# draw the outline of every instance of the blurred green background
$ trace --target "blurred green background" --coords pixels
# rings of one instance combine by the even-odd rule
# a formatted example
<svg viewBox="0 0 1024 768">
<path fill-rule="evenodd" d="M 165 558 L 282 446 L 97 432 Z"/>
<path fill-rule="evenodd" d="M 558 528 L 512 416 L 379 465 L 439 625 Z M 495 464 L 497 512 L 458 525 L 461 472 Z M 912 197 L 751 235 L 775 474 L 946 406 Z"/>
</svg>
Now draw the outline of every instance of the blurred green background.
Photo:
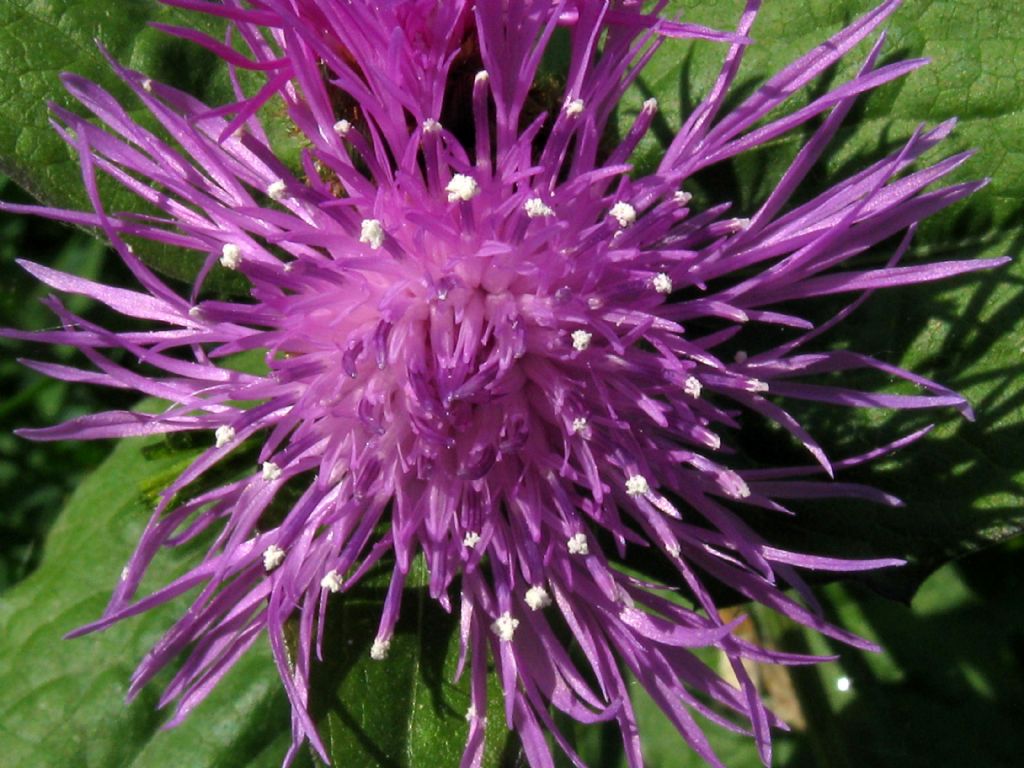
<svg viewBox="0 0 1024 768">
<path fill-rule="evenodd" d="M 0 591 L 20 581 L 37 565 L 46 532 L 83 475 L 100 463 L 110 450 L 110 444 L 95 442 L 36 444 L 19 438 L 12 433 L 15 428 L 43 426 L 127 401 L 123 395 L 89 387 L 77 387 L 37 375 L 20 365 L 15 358 L 41 352 L 27 345 L 0 339 L 0 499 L 3 507 L 0 524 Z M 0 326 L 34 330 L 53 327 L 54 317 L 39 301 L 49 292 L 15 263 L 17 257 L 33 260 L 93 278 L 116 271 L 114 263 L 107 264 L 104 245 L 91 236 L 54 223 L 0 212 Z M 0 176 L 0 200 L 30 203 L 31 199 L 9 181 Z M 85 309 L 86 301 L 76 296 L 68 304 L 75 312 Z M 74 356 L 70 349 L 58 350 L 56 358 L 66 360 Z"/>
</svg>

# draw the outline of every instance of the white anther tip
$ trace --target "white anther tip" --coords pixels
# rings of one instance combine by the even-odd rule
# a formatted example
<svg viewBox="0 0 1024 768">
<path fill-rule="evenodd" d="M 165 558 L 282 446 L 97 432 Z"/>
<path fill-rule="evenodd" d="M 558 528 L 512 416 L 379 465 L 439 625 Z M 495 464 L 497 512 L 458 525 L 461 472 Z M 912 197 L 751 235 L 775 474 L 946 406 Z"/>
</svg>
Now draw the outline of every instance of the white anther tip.
<svg viewBox="0 0 1024 768">
<path fill-rule="evenodd" d="M 513 618 L 509 612 L 505 612 L 498 617 L 491 625 L 491 629 L 499 638 L 502 642 L 511 642 L 515 632 L 520 623 L 517 619 Z"/>
<path fill-rule="evenodd" d="M 642 496 L 650 491 L 649 483 L 645 477 L 639 474 L 635 474 L 628 477 L 625 483 L 625 488 L 628 495 L 633 496 Z"/>
<path fill-rule="evenodd" d="M 475 179 L 470 176 L 456 173 L 446 186 L 447 197 L 449 202 L 455 202 L 460 201 L 465 202 L 470 200 L 479 194 L 480 189 L 478 184 Z"/>
<path fill-rule="evenodd" d="M 589 348 L 594 334 L 581 329 L 576 329 L 571 334 L 572 345 L 575 350 L 582 352 Z"/>
<path fill-rule="evenodd" d="M 222 266 L 228 269 L 233 270 L 237 269 L 242 261 L 241 250 L 239 246 L 233 243 L 227 243 L 222 246 L 221 255 L 219 262 Z"/>
<path fill-rule="evenodd" d="M 281 565 L 285 557 L 285 551 L 276 545 L 270 545 L 263 553 L 262 557 L 264 570 L 269 572 Z"/>
<path fill-rule="evenodd" d="M 391 639 L 375 639 L 371 647 L 370 654 L 371 659 L 379 661 L 387 658 L 390 649 Z"/>
<path fill-rule="evenodd" d="M 554 210 L 538 197 L 534 197 L 527 200 L 524 204 L 524 209 L 529 218 L 549 217 L 554 215 Z"/>
<path fill-rule="evenodd" d="M 228 425 L 221 425 L 215 431 L 215 447 L 219 448 L 224 446 L 234 440 L 236 433 L 234 428 Z"/>
<path fill-rule="evenodd" d="M 576 117 L 584 111 L 585 105 L 583 99 L 576 99 L 568 100 L 563 107 L 565 114 L 569 117 Z"/>
<path fill-rule="evenodd" d="M 280 201 L 286 196 L 286 185 L 284 181 L 279 179 L 270 184 L 267 188 L 266 193 L 273 201 Z"/>
<path fill-rule="evenodd" d="M 567 545 L 570 554 L 581 555 L 585 555 L 589 554 L 589 545 L 587 537 L 584 533 L 580 532 L 575 534 L 568 540 Z"/>
<path fill-rule="evenodd" d="M 331 570 L 321 579 L 320 584 L 321 587 L 333 593 L 339 592 L 343 584 L 340 574 L 335 570 Z"/>
<path fill-rule="evenodd" d="M 617 224 L 621 229 L 625 229 L 635 223 L 637 217 L 637 213 L 634 207 L 629 203 L 622 201 L 618 201 L 612 207 L 609 212 L 609 216 L 615 219 Z"/>
<path fill-rule="evenodd" d="M 381 248 L 384 240 L 384 232 L 382 224 L 378 219 L 365 219 L 361 221 L 359 242 L 369 245 L 372 250 L 377 250 Z"/>
<path fill-rule="evenodd" d="M 525 601 L 532 611 L 536 611 L 545 608 L 551 604 L 551 598 L 543 586 L 536 585 L 528 589 L 525 596 Z"/>
</svg>

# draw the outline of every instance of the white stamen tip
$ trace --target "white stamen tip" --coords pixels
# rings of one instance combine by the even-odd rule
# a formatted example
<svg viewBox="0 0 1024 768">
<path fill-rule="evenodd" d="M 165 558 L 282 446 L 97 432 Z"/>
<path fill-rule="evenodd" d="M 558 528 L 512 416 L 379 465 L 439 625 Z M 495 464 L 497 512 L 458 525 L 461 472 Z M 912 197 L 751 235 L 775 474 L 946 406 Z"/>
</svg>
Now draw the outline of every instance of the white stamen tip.
<svg viewBox="0 0 1024 768">
<path fill-rule="evenodd" d="M 575 117 L 582 113 L 585 107 L 584 101 L 577 98 L 566 102 L 564 106 L 564 112 L 569 117 Z"/>
<path fill-rule="evenodd" d="M 339 592 L 343 584 L 340 574 L 335 570 L 331 570 L 321 579 L 320 584 L 321 587 L 333 593 Z"/>
<path fill-rule="evenodd" d="M 282 474 L 281 468 L 273 462 L 266 461 L 261 465 L 262 480 L 270 482 L 278 480 Z"/>
<path fill-rule="evenodd" d="M 467 722 L 471 722 L 477 718 L 477 712 L 475 707 L 471 705 L 466 711 L 465 718 Z"/>
<path fill-rule="evenodd" d="M 234 440 L 236 433 L 234 428 L 228 425 L 222 425 L 215 430 L 215 447 L 219 448 L 224 446 Z"/>
<path fill-rule="evenodd" d="M 643 475 L 635 474 L 628 477 L 625 484 L 627 494 L 631 496 L 639 496 L 647 494 L 651 489 L 647 480 Z"/>
<path fill-rule="evenodd" d="M 692 193 L 680 190 L 674 193 L 673 198 L 674 202 L 681 206 L 686 206 L 692 199 Z"/>
<path fill-rule="evenodd" d="M 344 136 L 348 134 L 352 128 L 352 124 L 346 118 L 338 121 L 333 125 L 333 129 L 337 135 Z"/>
<path fill-rule="evenodd" d="M 694 398 L 699 398 L 701 394 L 702 388 L 701 382 L 696 378 L 691 376 L 686 379 L 684 386 L 684 392 L 688 395 Z"/>
<path fill-rule="evenodd" d="M 511 642 L 515 632 L 520 623 L 517 619 L 513 618 L 509 612 L 505 612 L 494 621 L 491 626 L 492 631 L 504 642 Z"/>
<path fill-rule="evenodd" d="M 707 446 L 716 451 L 721 448 L 721 437 L 715 433 L 709 431 L 704 436 L 704 441 Z"/>
<path fill-rule="evenodd" d="M 279 179 L 269 185 L 266 191 L 268 196 L 275 201 L 280 201 L 286 196 L 286 185 L 284 181 Z"/>
<path fill-rule="evenodd" d="M 474 82 L 478 84 L 487 82 L 489 79 L 489 74 L 486 70 L 482 70 L 477 72 L 474 78 Z"/>
<path fill-rule="evenodd" d="M 636 221 L 637 213 L 634 207 L 630 204 L 624 201 L 620 201 L 615 203 L 609 211 L 609 215 L 616 220 L 619 227 L 624 229 L 630 226 Z"/>
<path fill-rule="evenodd" d="M 120 581 L 126 581 L 129 574 L 129 570 L 127 566 L 122 568 L 120 575 Z"/>
<path fill-rule="evenodd" d="M 468 201 L 475 197 L 481 191 L 475 179 L 465 174 L 455 174 L 445 187 L 449 202 Z"/>
<path fill-rule="evenodd" d="M 222 266 L 228 269 L 233 270 L 237 269 L 242 260 L 241 251 L 240 247 L 233 243 L 227 243 L 222 246 L 221 255 L 219 261 Z"/>
<path fill-rule="evenodd" d="M 422 123 L 422 129 L 425 134 L 437 134 L 442 130 L 442 126 L 435 118 L 427 118 Z"/>
<path fill-rule="evenodd" d="M 189 316 L 194 319 L 201 317 L 202 311 L 199 306 L 192 306 L 188 311 Z"/>
<path fill-rule="evenodd" d="M 839 692 L 849 692 L 852 687 L 852 682 L 849 677 L 843 676 L 838 678 L 836 682 L 836 687 Z"/>
<path fill-rule="evenodd" d="M 380 249 L 384 240 L 384 231 L 381 222 L 376 219 L 365 219 L 361 221 L 359 242 L 368 244 L 372 250 L 376 250 Z"/>
<path fill-rule="evenodd" d="M 481 540 L 481 536 L 478 532 L 470 531 L 465 534 L 463 541 L 463 546 L 470 549 L 474 549 Z"/>
<path fill-rule="evenodd" d="M 590 345 L 593 335 L 592 333 L 578 328 L 571 333 L 572 345 L 577 351 L 585 351 Z"/>
<path fill-rule="evenodd" d="M 527 200 L 524 204 L 524 208 L 529 218 L 547 217 L 554 216 L 554 210 L 537 197 L 534 197 Z"/>
<path fill-rule="evenodd" d="M 678 559 L 681 553 L 681 549 L 678 543 L 671 543 L 666 546 L 666 552 L 673 558 Z"/>
<path fill-rule="evenodd" d="M 264 570 L 269 572 L 281 565 L 285 557 L 285 551 L 276 545 L 270 545 L 263 553 L 262 557 Z"/>
<path fill-rule="evenodd" d="M 769 385 L 765 382 L 758 379 L 749 379 L 745 386 L 746 390 L 753 393 L 760 393 L 769 391 Z"/>
<path fill-rule="evenodd" d="M 643 102 L 643 111 L 649 114 L 652 114 L 656 112 L 658 108 L 658 102 L 656 98 L 649 98 Z"/>
<path fill-rule="evenodd" d="M 589 554 L 589 545 L 587 537 L 584 533 L 580 532 L 575 534 L 568 540 L 567 544 L 570 554 L 579 555 L 585 555 Z"/>
<path fill-rule="evenodd" d="M 148 93 L 152 92 L 153 81 L 149 78 L 145 78 L 141 83 L 141 86 L 144 91 Z"/>
<path fill-rule="evenodd" d="M 652 279 L 652 285 L 656 292 L 663 294 L 670 294 L 673 289 L 673 283 L 670 276 L 663 272 L 655 275 Z"/>
<path fill-rule="evenodd" d="M 582 417 L 573 418 L 572 425 L 572 430 L 574 434 L 583 434 L 587 432 L 588 428 L 588 422 L 586 418 Z"/>
<path fill-rule="evenodd" d="M 389 651 L 391 642 L 390 639 L 375 639 L 370 650 L 370 655 L 371 659 L 379 661 L 387 658 Z"/>
<path fill-rule="evenodd" d="M 729 227 L 732 231 L 737 233 L 749 229 L 752 220 L 748 218 L 734 218 L 729 223 Z"/>
<path fill-rule="evenodd" d="M 551 604 L 551 598 L 545 589 L 541 586 L 533 586 L 526 592 L 525 601 L 532 611 L 536 611 L 545 608 Z"/>
</svg>

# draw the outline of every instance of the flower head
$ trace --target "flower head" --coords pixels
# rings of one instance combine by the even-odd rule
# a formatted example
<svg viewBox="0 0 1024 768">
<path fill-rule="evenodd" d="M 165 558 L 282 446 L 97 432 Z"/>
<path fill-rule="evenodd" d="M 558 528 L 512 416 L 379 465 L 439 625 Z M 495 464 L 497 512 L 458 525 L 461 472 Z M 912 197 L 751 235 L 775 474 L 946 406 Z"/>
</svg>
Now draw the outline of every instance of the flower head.
<svg viewBox="0 0 1024 768">
<path fill-rule="evenodd" d="M 266 85 L 216 109 L 111 62 L 175 143 L 141 128 L 101 87 L 70 74 L 64 84 L 101 125 L 55 107 L 63 137 L 79 152 L 94 213 L 33 209 L 37 213 L 101 228 L 141 284 L 138 290 L 108 287 L 31 263 L 24 267 L 56 290 L 90 296 L 148 327 L 126 333 L 107 332 L 52 301 L 64 328 L 25 336 L 80 348 L 95 370 L 31 363 L 56 378 L 130 388 L 169 403 L 159 414 L 111 411 L 28 434 L 36 439 L 84 439 L 190 431 L 204 434 L 208 446 L 166 490 L 96 630 L 197 587 L 193 605 L 135 672 L 134 693 L 181 652 L 191 656 L 167 690 L 186 715 L 222 671 L 262 635 L 268 636 L 292 706 L 297 744 L 307 738 L 327 757 L 306 706 L 312 656 L 328 595 L 346 591 L 372 566 L 387 562 L 394 572 L 370 656 L 385 660 L 413 559 L 423 557 L 432 598 L 459 614 L 475 713 L 487 711 L 485 676 L 492 663 L 502 684 L 507 724 L 519 732 L 531 766 L 549 765 L 550 706 L 583 721 L 617 720 L 631 766 L 642 762 L 626 672 L 646 688 L 701 756 L 720 764 L 689 713 L 722 720 L 709 699 L 749 722 L 767 762 L 772 723 L 740 661 L 801 661 L 752 646 L 719 616 L 708 585 L 717 582 L 835 638 L 864 646 L 782 590 L 807 591 L 797 569 L 853 571 L 894 565 L 895 559 L 852 561 L 786 551 L 763 539 L 744 519 L 745 506 L 785 511 L 784 499 L 858 495 L 891 504 L 879 491 L 810 478 L 808 468 L 751 467 L 737 459 L 734 439 L 745 412 L 769 418 L 802 443 L 825 476 L 886 449 L 836 465 L 784 407 L 789 398 L 887 409 L 950 406 L 969 412 L 963 399 L 940 386 L 856 351 L 802 351 L 873 291 L 991 267 L 996 260 L 900 266 L 916 221 L 968 195 L 978 184 L 930 188 L 966 157 L 907 171 L 953 124 L 916 132 L 901 149 L 803 204 L 791 199 L 858 96 L 921 65 L 917 60 L 878 66 L 879 40 L 855 77 L 781 117 L 775 109 L 868 37 L 897 6 L 889 1 L 782 71 L 728 113 L 723 108 L 756 14 L 753 0 L 734 34 L 669 20 L 635 2 L 520 0 L 346 2 L 276 1 L 173 2 L 227 17 L 247 56 L 191 30 L 170 30 L 215 50 L 230 66 L 265 73 Z M 632 177 L 629 160 L 657 111 L 647 102 L 619 143 L 608 148 L 605 130 L 621 97 L 656 47 L 670 37 L 715 39 L 726 45 L 725 63 L 713 91 L 679 127 L 654 174 Z M 819 115 L 826 115 L 765 202 L 736 219 L 727 201 L 697 212 L 682 186 L 695 173 L 770 141 Z M 202 563 L 150 596 L 135 598 L 142 575 L 161 547 L 182 544 L 211 529 L 217 534 Z M 149 240 L 201 253 L 206 261 L 189 296 L 179 295 L 134 254 L 134 240 Z M 536 114 L 534 88 L 541 57 L 560 26 L 572 44 L 564 89 L 549 112 Z M 269 98 L 280 98 L 306 145 L 300 169 L 275 156 L 257 114 Z M 694 600 L 688 608 L 624 572 L 620 560 L 638 549 L 669 564 Z M 872 394 L 804 378 L 870 367 L 920 386 L 920 395 Z M 130 188 L 153 210 L 146 216 L 106 213 L 94 180 L 100 172 Z M 253 440 L 260 444 L 251 473 L 195 491 L 210 469 Z M 204 281 L 218 267 L 243 274 L 250 292 L 243 300 L 206 299 Z M 856 298 L 817 328 L 797 313 L 800 299 L 840 294 Z M 725 354 L 754 325 L 777 325 L 789 334 L 782 343 Z M 843 268 L 855 257 L 900 232 L 906 234 L 887 266 Z M 740 684 L 730 687 L 690 651 L 708 645 L 723 651 Z M 470 717 L 465 765 L 480 763 L 484 719 Z M 265 371 L 242 372 L 219 361 L 251 350 L 262 353 Z M 285 623 L 295 617 L 300 630 L 293 659 L 286 650 Z M 281 518 L 268 512 L 287 486 L 294 498 Z M 146 367 L 138 371 L 105 354 L 122 349 Z M 578 640 L 578 656 L 562 646 L 565 628 Z"/>
</svg>

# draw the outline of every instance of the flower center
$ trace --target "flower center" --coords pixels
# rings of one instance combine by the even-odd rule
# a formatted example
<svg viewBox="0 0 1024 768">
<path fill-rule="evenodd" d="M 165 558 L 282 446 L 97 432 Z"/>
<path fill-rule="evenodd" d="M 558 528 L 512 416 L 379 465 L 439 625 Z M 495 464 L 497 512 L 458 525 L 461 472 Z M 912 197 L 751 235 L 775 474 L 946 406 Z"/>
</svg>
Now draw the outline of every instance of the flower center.
<svg viewBox="0 0 1024 768">
<path fill-rule="evenodd" d="M 431 296 L 407 314 L 391 356 L 398 369 L 394 381 L 405 412 L 403 447 L 409 456 L 415 456 L 421 471 L 446 473 L 466 479 L 482 478 L 502 459 L 518 453 L 526 443 L 536 418 L 530 405 L 529 346 L 539 336 L 528 312 L 529 299 L 508 290 L 505 279 L 493 275 L 479 283 L 453 276 L 442 280 Z"/>
</svg>

